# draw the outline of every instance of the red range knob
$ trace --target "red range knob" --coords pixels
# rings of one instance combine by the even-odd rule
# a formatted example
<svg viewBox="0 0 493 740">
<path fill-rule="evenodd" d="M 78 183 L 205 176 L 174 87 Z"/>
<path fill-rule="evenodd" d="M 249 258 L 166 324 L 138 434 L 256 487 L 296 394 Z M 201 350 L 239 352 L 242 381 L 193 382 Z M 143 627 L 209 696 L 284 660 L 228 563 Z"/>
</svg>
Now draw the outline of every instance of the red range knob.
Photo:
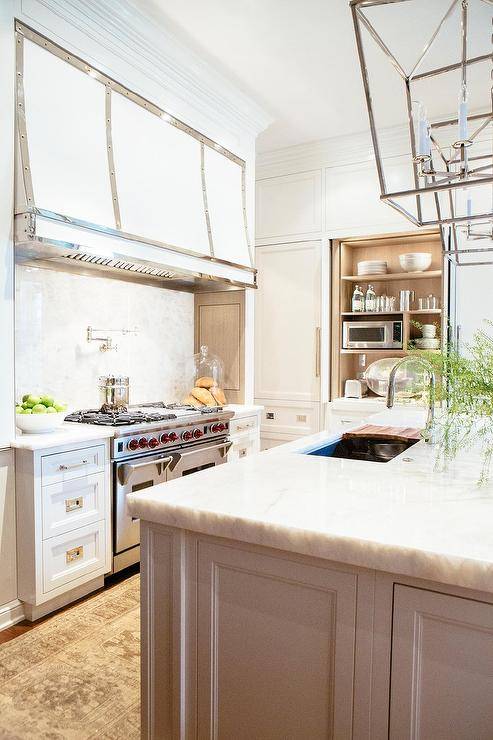
<svg viewBox="0 0 493 740">
<path fill-rule="evenodd" d="M 139 441 L 136 439 L 131 439 L 128 443 L 127 447 L 128 447 L 129 450 L 135 451 L 139 446 Z"/>
<path fill-rule="evenodd" d="M 183 441 L 188 441 L 193 438 L 191 437 L 193 436 L 191 431 L 184 431 L 181 436 Z"/>
<path fill-rule="evenodd" d="M 203 436 L 203 431 L 197 428 L 193 432 L 193 437 L 196 439 L 198 439 Z"/>
<path fill-rule="evenodd" d="M 162 444 L 166 444 L 171 440 L 171 436 L 167 434 L 162 434 L 160 438 L 160 440 Z"/>
<path fill-rule="evenodd" d="M 141 437 L 138 442 L 139 447 L 143 449 L 148 447 L 148 442 L 147 438 L 143 437 Z"/>
<path fill-rule="evenodd" d="M 173 442 L 177 440 L 178 440 L 178 436 L 175 432 L 171 432 L 169 435 L 169 440 Z"/>
<path fill-rule="evenodd" d="M 153 449 L 156 448 L 159 444 L 159 443 L 158 439 L 153 437 L 154 438 L 149 439 L 148 446 Z"/>
<path fill-rule="evenodd" d="M 222 432 L 226 429 L 226 425 L 222 423 L 216 423 L 211 426 L 211 431 L 214 433 Z"/>
</svg>

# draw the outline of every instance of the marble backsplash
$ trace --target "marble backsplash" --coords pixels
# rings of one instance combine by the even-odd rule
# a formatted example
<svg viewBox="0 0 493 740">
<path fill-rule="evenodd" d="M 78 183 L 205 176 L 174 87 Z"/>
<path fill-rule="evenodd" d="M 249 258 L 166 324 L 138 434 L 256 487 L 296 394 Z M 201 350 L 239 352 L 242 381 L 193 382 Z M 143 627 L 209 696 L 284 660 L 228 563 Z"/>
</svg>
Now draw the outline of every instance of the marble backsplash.
<svg viewBox="0 0 493 740">
<path fill-rule="evenodd" d="M 16 272 L 16 389 L 18 398 L 27 392 L 46 392 L 66 401 L 71 409 L 95 407 L 99 405 L 98 377 L 109 372 L 130 376 L 130 400 L 132 404 L 157 400 L 178 401 L 186 395 L 189 387 L 185 369 L 187 360 L 193 352 L 194 298 L 191 294 L 104 278 L 83 276 L 18 265 Z M 118 350 L 101 353 L 99 342 L 87 342 L 87 326 L 97 329 L 137 329 L 137 334 L 111 334 Z"/>
</svg>

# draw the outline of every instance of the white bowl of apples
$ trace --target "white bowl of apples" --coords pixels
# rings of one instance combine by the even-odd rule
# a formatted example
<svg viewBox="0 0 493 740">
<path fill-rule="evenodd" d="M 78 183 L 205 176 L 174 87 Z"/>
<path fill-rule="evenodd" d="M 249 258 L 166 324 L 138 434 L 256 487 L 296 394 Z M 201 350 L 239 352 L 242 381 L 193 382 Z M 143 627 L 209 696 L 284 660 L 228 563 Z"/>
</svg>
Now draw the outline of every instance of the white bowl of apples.
<svg viewBox="0 0 493 740">
<path fill-rule="evenodd" d="M 32 434 L 53 432 L 62 424 L 67 414 L 67 405 L 54 399 L 54 397 L 48 394 L 34 395 L 36 394 L 25 394 L 19 404 L 16 404 L 16 426 L 25 433 Z"/>
</svg>

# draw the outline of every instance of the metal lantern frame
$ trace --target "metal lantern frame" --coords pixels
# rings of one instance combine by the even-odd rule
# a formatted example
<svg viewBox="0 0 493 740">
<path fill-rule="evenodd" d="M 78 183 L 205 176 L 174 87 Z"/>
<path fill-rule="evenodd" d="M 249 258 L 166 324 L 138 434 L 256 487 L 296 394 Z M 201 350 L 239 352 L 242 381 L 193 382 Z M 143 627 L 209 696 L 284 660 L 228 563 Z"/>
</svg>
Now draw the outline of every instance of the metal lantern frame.
<svg viewBox="0 0 493 740">
<path fill-rule="evenodd" d="M 493 122 L 493 88 L 491 92 L 491 106 L 489 110 L 467 116 L 467 122 L 472 122 L 476 127 L 473 133 L 464 140 L 454 142 L 449 153 L 446 147 L 441 147 L 437 140 L 437 132 L 441 128 L 458 124 L 458 118 L 437 121 L 430 124 L 430 140 L 440 164 L 440 171 L 435 170 L 432 157 L 421 156 L 416 150 L 411 91 L 412 82 L 438 76 L 461 69 L 462 83 L 466 84 L 468 68 L 472 65 L 493 60 L 492 53 L 473 57 L 468 56 L 468 0 L 453 0 L 429 39 L 410 73 L 406 73 L 365 13 L 366 8 L 388 5 L 395 6 L 400 3 L 414 0 L 351 0 L 350 3 L 362 76 L 380 188 L 380 199 L 403 215 L 417 227 L 441 226 L 445 252 L 450 259 L 457 259 L 462 251 L 469 252 L 493 251 L 477 249 L 463 250 L 458 249 L 457 229 L 466 227 L 466 238 L 481 239 L 488 236 L 493 218 L 493 203 L 491 211 L 473 215 L 457 214 L 453 195 L 458 188 L 493 185 L 493 152 L 469 155 L 468 149 L 489 124 Z M 392 192 L 387 187 L 378 136 L 362 33 L 365 29 L 390 62 L 402 80 L 407 106 L 409 133 L 412 157 L 414 188 Z M 461 9 L 461 57 L 457 62 L 423 72 L 419 71 L 430 49 L 444 24 L 459 5 Z M 422 197 L 431 193 L 433 197 L 437 218 L 430 220 L 423 219 Z M 407 210 L 397 199 L 415 197 L 417 216 Z M 440 201 L 441 194 L 447 195 L 447 213 L 443 213 Z M 448 229 L 452 238 L 444 240 Z M 491 6 L 493 0 L 482 0 Z"/>
</svg>

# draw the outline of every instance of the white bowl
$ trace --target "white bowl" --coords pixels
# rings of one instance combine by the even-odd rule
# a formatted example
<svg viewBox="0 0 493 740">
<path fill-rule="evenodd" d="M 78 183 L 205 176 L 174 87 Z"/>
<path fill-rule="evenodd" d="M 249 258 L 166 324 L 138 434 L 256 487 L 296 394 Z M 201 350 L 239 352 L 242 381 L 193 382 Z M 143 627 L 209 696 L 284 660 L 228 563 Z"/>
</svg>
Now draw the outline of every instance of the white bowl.
<svg viewBox="0 0 493 740">
<path fill-rule="evenodd" d="M 48 433 L 54 431 L 61 426 L 65 418 L 69 412 L 67 410 L 62 412 L 38 414 L 16 414 L 16 426 L 25 433 L 30 434 Z"/>
<path fill-rule="evenodd" d="M 406 272 L 414 272 L 427 270 L 431 264 L 432 258 L 431 253 L 407 253 L 399 256 L 399 261 L 402 269 Z"/>
<path fill-rule="evenodd" d="M 434 349 L 438 349 L 440 345 L 440 340 L 437 338 L 426 338 L 424 337 L 416 339 L 416 346 L 420 349 L 424 349 L 429 350 Z"/>
</svg>

